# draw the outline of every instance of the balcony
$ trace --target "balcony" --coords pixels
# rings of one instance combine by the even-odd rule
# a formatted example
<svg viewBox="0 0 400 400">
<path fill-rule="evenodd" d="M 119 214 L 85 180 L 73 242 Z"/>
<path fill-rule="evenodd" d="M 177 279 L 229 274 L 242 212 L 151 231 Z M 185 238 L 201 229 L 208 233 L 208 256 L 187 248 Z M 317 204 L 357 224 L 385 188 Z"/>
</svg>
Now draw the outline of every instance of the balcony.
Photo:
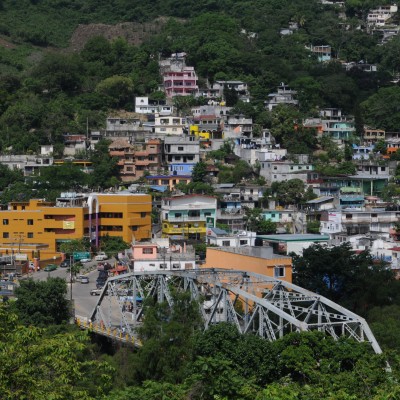
<svg viewBox="0 0 400 400">
<path fill-rule="evenodd" d="M 168 219 L 164 221 L 169 222 L 180 222 L 184 223 L 189 222 L 206 222 L 206 218 L 205 216 L 191 217 L 187 216 L 181 217 L 176 217 L 168 216 Z"/>
</svg>

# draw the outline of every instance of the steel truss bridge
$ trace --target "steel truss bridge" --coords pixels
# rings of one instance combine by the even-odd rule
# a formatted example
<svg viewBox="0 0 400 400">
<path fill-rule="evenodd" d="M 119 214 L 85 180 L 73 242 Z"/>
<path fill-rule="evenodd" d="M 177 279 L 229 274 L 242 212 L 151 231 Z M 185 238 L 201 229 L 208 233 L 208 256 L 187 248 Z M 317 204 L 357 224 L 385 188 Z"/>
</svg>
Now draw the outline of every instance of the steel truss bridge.
<svg viewBox="0 0 400 400">
<path fill-rule="evenodd" d="M 174 303 L 172 289 L 177 290 L 188 291 L 192 299 L 199 302 L 199 308 L 205 329 L 219 322 L 227 322 L 235 325 L 240 333 L 253 333 L 271 341 L 280 338 L 287 333 L 317 330 L 336 339 L 342 336 L 350 337 L 359 342 L 368 341 L 376 353 L 382 353 L 381 349 L 368 325 L 364 319 L 324 297 L 287 282 L 262 275 L 244 271 L 217 269 L 196 269 L 181 271 L 134 272 L 110 278 L 104 286 L 89 320 L 77 317 L 77 324 L 123 342 L 140 345 L 136 332 L 145 317 L 142 305 L 150 296 L 158 302 L 167 302 L 171 307 Z"/>
</svg>

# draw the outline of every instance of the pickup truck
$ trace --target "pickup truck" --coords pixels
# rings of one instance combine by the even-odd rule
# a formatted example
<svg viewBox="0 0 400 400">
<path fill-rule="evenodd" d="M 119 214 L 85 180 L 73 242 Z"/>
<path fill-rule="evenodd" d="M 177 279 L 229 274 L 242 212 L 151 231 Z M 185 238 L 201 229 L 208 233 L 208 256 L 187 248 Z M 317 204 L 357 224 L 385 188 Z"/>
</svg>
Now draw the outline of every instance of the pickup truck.
<svg viewBox="0 0 400 400">
<path fill-rule="evenodd" d="M 108 259 L 108 258 L 107 254 L 103 252 L 99 252 L 95 257 L 95 261 L 103 261 Z"/>
</svg>

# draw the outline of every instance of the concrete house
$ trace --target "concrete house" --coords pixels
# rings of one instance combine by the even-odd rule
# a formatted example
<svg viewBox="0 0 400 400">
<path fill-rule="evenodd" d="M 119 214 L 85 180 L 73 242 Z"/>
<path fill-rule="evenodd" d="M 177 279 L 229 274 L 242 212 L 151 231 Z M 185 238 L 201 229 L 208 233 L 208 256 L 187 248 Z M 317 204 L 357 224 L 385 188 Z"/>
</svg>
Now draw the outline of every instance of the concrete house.
<svg viewBox="0 0 400 400">
<path fill-rule="evenodd" d="M 166 137 L 164 143 L 164 151 L 166 164 L 171 174 L 182 175 L 190 175 L 195 164 L 200 161 L 200 142 L 193 136 L 184 136 L 176 137 L 170 136 L 172 137 Z"/>
</svg>

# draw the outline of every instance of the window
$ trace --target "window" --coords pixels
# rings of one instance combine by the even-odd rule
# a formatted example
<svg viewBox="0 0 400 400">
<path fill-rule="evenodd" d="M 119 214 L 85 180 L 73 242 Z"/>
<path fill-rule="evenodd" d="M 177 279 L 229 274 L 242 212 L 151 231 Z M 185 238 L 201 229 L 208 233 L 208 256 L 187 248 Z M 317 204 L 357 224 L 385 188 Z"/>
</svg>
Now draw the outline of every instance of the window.
<svg viewBox="0 0 400 400">
<path fill-rule="evenodd" d="M 33 225 L 33 219 L 28 219 L 27 221 L 27 225 Z"/>
<path fill-rule="evenodd" d="M 180 264 L 178 263 L 173 263 L 172 266 L 173 269 L 180 269 Z"/>
<path fill-rule="evenodd" d="M 285 275 L 285 270 L 284 266 L 277 266 L 275 267 L 274 268 L 274 277 L 284 277 Z"/>
<path fill-rule="evenodd" d="M 3 219 L 3 225 L 8 225 L 9 224 L 9 220 L 7 219 Z"/>
<path fill-rule="evenodd" d="M 9 233 L 7 232 L 3 232 L 3 238 L 9 238 Z"/>
<path fill-rule="evenodd" d="M 346 219 L 352 219 L 352 214 L 346 214 Z"/>
<path fill-rule="evenodd" d="M 34 236 L 33 232 L 28 232 L 27 234 L 27 238 L 33 238 Z"/>
<path fill-rule="evenodd" d="M 165 263 L 161 263 L 160 265 L 160 269 L 166 269 L 167 268 L 167 264 Z"/>
<path fill-rule="evenodd" d="M 240 245 L 247 245 L 248 244 L 248 240 L 240 240 Z"/>
<path fill-rule="evenodd" d="M 142 253 L 145 254 L 153 254 L 153 250 L 155 249 L 151 248 L 143 248 L 143 249 Z"/>
<path fill-rule="evenodd" d="M 205 212 L 204 215 L 205 217 L 210 216 L 211 216 L 211 212 Z"/>
<path fill-rule="evenodd" d="M 138 230 L 138 226 L 132 226 L 131 229 L 133 231 L 137 231 Z"/>
<path fill-rule="evenodd" d="M 175 217 L 178 218 L 182 217 L 182 213 L 175 213 Z"/>
<path fill-rule="evenodd" d="M 190 210 L 188 214 L 189 217 L 200 217 L 200 210 Z"/>
<path fill-rule="evenodd" d="M 178 151 L 183 151 L 184 149 L 184 147 L 182 146 L 178 146 Z"/>
<path fill-rule="evenodd" d="M 145 218 L 147 215 L 147 213 L 145 212 L 141 212 L 141 218 Z"/>
<path fill-rule="evenodd" d="M 230 241 L 228 240 L 226 241 L 222 241 L 222 246 L 229 247 L 230 245 Z"/>
</svg>

